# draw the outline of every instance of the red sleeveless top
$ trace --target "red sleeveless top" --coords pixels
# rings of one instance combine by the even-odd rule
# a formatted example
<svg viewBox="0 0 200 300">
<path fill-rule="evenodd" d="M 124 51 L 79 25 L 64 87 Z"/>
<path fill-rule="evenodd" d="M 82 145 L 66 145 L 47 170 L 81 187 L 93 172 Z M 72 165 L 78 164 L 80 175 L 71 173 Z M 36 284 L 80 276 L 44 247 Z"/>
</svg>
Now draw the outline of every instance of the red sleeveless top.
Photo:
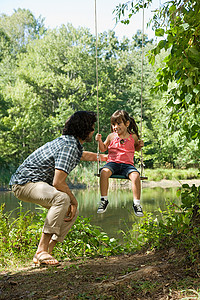
<svg viewBox="0 0 200 300">
<path fill-rule="evenodd" d="M 116 132 L 116 137 L 113 139 L 108 147 L 108 157 L 107 162 L 112 162 L 129 164 L 134 165 L 133 158 L 134 160 L 135 146 L 135 141 L 132 135 L 130 134 L 128 138 L 124 139 L 121 139 Z"/>
</svg>

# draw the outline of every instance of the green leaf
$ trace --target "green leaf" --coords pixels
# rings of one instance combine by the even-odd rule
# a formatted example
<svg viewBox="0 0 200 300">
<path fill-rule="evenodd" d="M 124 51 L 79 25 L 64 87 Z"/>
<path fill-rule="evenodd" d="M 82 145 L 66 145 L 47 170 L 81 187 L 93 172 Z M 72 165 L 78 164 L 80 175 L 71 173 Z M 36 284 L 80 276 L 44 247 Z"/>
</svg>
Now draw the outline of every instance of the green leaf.
<svg viewBox="0 0 200 300">
<path fill-rule="evenodd" d="M 169 8 L 169 12 L 172 13 L 176 10 L 176 6 L 174 5 L 173 5 Z"/>
<path fill-rule="evenodd" d="M 165 32 L 164 29 L 160 28 L 158 29 L 156 29 L 155 34 L 157 36 L 163 36 Z"/>
<path fill-rule="evenodd" d="M 199 90 L 196 88 L 194 88 L 193 91 L 196 95 L 197 94 L 199 93 Z"/>
<path fill-rule="evenodd" d="M 184 30 L 189 30 L 187 29 L 191 26 L 187 23 L 183 23 L 185 24 L 181 24 L 180 27 L 183 27 Z"/>
<path fill-rule="evenodd" d="M 185 100 L 187 104 L 191 102 L 189 101 L 191 101 L 193 97 L 192 94 L 191 95 L 190 93 L 186 95 Z"/>
<path fill-rule="evenodd" d="M 181 193 L 181 189 L 178 189 L 176 193 L 176 196 L 179 197 L 180 197 Z"/>
<path fill-rule="evenodd" d="M 185 81 L 185 85 L 189 86 L 193 84 L 192 78 L 187 78 Z"/>
<path fill-rule="evenodd" d="M 174 103 L 176 105 L 181 104 L 182 103 L 181 98 L 180 100 L 179 98 L 175 100 Z"/>
<path fill-rule="evenodd" d="M 190 188 L 188 184 L 183 184 L 182 187 L 185 188 Z"/>
</svg>

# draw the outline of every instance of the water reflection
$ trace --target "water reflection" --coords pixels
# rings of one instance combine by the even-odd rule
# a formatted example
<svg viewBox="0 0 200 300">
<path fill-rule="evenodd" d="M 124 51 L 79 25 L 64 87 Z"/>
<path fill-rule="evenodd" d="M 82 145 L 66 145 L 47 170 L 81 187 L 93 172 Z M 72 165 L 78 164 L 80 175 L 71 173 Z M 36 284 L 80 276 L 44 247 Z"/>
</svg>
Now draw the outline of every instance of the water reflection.
<svg viewBox="0 0 200 300">
<path fill-rule="evenodd" d="M 109 190 L 109 205 L 107 211 L 103 214 L 98 214 L 96 213 L 100 196 L 98 190 L 94 189 L 90 189 L 86 190 L 75 190 L 73 191 L 79 203 L 79 211 L 81 216 L 91 218 L 91 223 L 95 225 L 99 226 L 111 237 L 120 237 L 119 230 L 125 230 L 130 229 L 134 223 L 141 221 L 141 218 L 135 217 L 132 208 L 132 191 L 125 189 L 117 189 Z M 177 204 L 181 201 L 176 197 L 176 192 L 177 188 L 170 188 L 166 189 L 160 188 L 143 188 L 141 201 L 144 211 L 152 213 L 156 215 L 159 214 L 158 209 L 165 210 L 166 206 L 166 203 L 168 200 L 173 201 Z M 6 211 L 14 210 L 13 215 L 15 218 L 17 215 L 17 211 L 15 210 L 19 205 L 19 200 L 15 198 L 12 192 L 0 192 L 0 204 L 6 202 Z M 23 210 L 28 210 L 35 211 L 37 206 L 37 212 L 39 207 L 34 204 L 22 202 Z"/>
<path fill-rule="evenodd" d="M 91 223 L 100 226 L 106 232 L 111 236 L 117 237 L 119 236 L 118 232 L 121 230 L 126 230 L 131 228 L 133 224 L 142 220 L 142 219 L 135 216 L 132 209 L 133 198 L 132 197 L 132 191 L 128 190 L 109 190 L 109 205 L 107 211 L 103 214 L 98 214 L 96 213 L 98 205 L 100 198 L 100 194 L 96 190 L 92 190 L 84 191 L 76 191 L 76 196 L 79 202 L 79 206 L 80 214 L 85 217 L 91 217 Z M 176 188 L 165 189 L 159 188 L 147 189 L 143 189 L 141 202 L 143 207 L 143 211 L 150 212 L 156 215 L 159 214 L 159 209 L 165 210 L 167 201 L 173 201 L 178 204 L 179 200 L 176 196 Z"/>
</svg>

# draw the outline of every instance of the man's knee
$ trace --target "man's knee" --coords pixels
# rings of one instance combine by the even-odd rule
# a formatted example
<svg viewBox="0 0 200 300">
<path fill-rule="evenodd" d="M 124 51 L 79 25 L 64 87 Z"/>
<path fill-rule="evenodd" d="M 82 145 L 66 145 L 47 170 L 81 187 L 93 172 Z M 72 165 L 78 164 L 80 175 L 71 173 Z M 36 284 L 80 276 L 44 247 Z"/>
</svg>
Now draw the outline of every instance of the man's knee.
<svg viewBox="0 0 200 300">
<path fill-rule="evenodd" d="M 64 206 L 62 207 L 68 209 L 68 208 L 70 204 L 70 198 L 66 193 L 58 191 L 55 195 L 53 200 L 52 203 L 53 205 L 60 206 Z"/>
</svg>

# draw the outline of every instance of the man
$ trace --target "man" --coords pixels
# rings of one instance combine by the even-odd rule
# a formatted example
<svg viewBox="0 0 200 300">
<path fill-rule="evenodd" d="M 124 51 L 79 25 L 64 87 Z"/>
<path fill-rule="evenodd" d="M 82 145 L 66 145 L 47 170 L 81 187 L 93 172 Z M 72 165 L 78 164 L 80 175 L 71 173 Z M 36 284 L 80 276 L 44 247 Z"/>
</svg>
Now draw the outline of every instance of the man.
<svg viewBox="0 0 200 300">
<path fill-rule="evenodd" d="M 66 179 L 69 173 L 76 167 L 80 160 L 93 161 L 97 161 L 97 154 L 92 152 L 83 151 L 82 144 L 91 141 L 93 136 L 96 119 L 96 115 L 94 112 L 82 111 L 78 111 L 71 116 L 66 122 L 61 136 L 53 141 L 47 143 L 32 153 L 18 168 L 11 178 L 10 184 L 14 193 L 17 198 L 23 201 L 35 203 L 49 209 L 45 220 L 42 235 L 36 253 L 33 259 L 35 264 L 42 264 L 54 266 L 60 264 L 51 254 L 53 249 L 57 242 L 62 242 L 78 216 L 78 202 L 66 183 Z M 100 159 L 106 162 L 106 155 L 101 154 Z"/>
</svg>

